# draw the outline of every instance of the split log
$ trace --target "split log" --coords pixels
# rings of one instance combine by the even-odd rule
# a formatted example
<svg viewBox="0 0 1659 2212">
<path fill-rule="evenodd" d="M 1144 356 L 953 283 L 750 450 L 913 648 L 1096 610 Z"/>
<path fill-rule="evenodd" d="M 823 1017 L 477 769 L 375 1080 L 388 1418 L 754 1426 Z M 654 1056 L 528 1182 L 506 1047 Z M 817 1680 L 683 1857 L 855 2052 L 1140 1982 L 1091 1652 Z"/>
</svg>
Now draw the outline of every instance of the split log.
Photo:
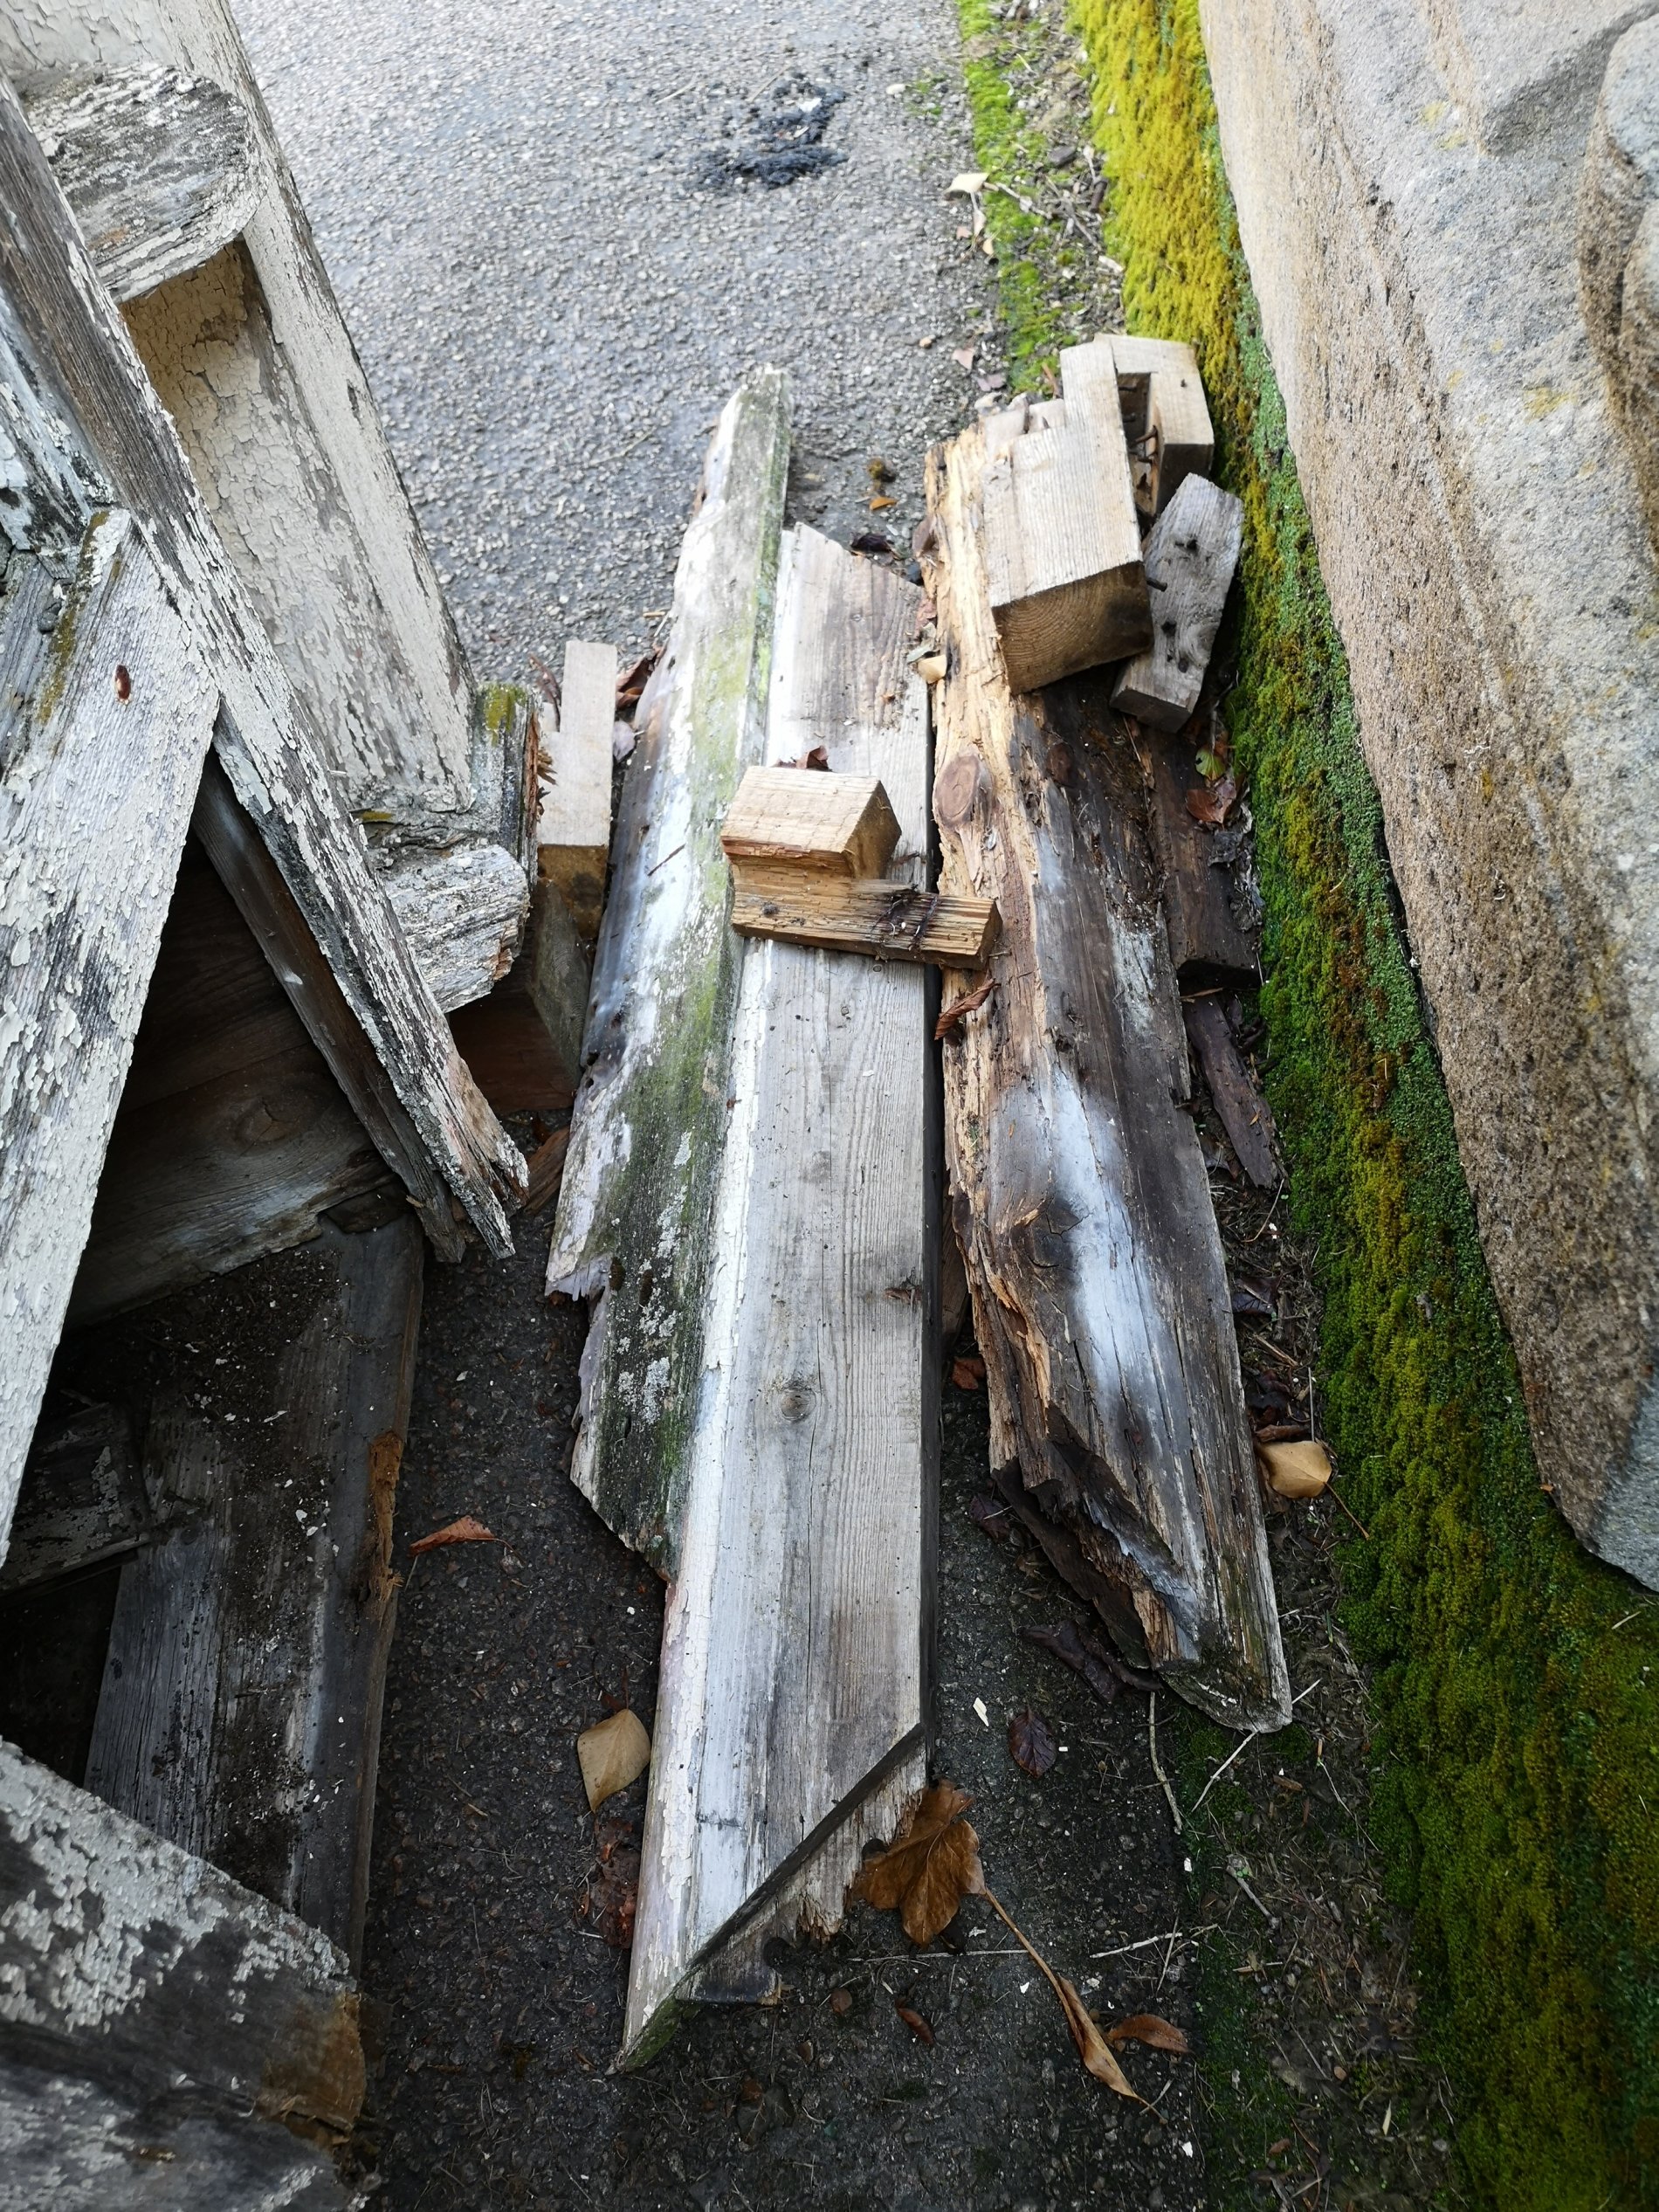
<svg viewBox="0 0 1659 2212">
<path fill-rule="evenodd" d="M 335 2180 L 328 2149 L 348 2136 L 361 2106 L 365 2080 L 355 1991 L 342 1955 L 327 1938 L 17 1752 L 0 1744 L 0 1836 L 8 1873 L 0 1913 L 0 2152 L 9 2202 L 126 2211 L 150 2202 L 242 2212 L 278 2204 L 344 2212 L 348 2195 Z"/>
<path fill-rule="evenodd" d="M 1009 684 L 1016 692 L 1032 689 L 1074 672 L 1128 657 L 1150 641 L 1151 629 L 1139 527 L 1111 348 L 1099 345 L 1066 349 L 1061 357 L 1066 413 L 1061 424 L 1012 435 L 999 426 L 997 457 L 986 464 L 982 490 L 983 574 Z"/>
<path fill-rule="evenodd" d="M 866 1840 L 888 1834 L 924 1776 L 937 1425 L 937 1188 L 931 1122 L 930 979 L 917 970 L 766 941 L 744 950 L 726 1091 L 726 1143 L 704 1237 L 713 1257 L 704 1292 L 704 1371 L 669 1409 L 685 1427 L 685 1510 L 667 1611 L 624 2043 L 632 2062 L 650 2057 L 686 1999 L 758 1998 L 776 1988 L 762 1946 L 771 1934 L 834 1929 Z M 919 596 L 913 587 L 804 528 L 785 534 L 766 746 L 781 761 L 824 745 L 833 770 L 881 778 L 901 836 L 895 865 L 912 885 L 922 881 L 928 845 L 926 686 L 905 668 Z"/>
<path fill-rule="evenodd" d="M 542 879 L 555 884 L 582 939 L 596 939 L 602 910 L 609 850 L 612 777 L 612 736 L 616 718 L 618 658 L 613 646 L 572 639 L 566 645 L 557 732 L 547 754 L 537 830 L 539 869 Z"/>
<path fill-rule="evenodd" d="M 73 79 L 27 101 L 27 115 L 85 236 L 100 275 L 116 301 L 128 301 L 202 265 L 242 233 L 271 182 L 259 160 L 250 114 L 241 100 L 216 84 L 155 64 Z"/>
<path fill-rule="evenodd" d="M 584 1060 L 547 1274 L 547 1291 L 591 1301 L 574 1478 L 615 1533 L 666 1571 L 673 1571 L 685 1485 L 685 1411 L 704 1366 L 704 1295 L 712 1254 L 706 1223 L 727 1133 L 731 1033 L 743 945 L 727 927 L 719 826 L 746 768 L 761 761 L 788 443 L 788 397 L 781 374 L 754 371 L 723 411 L 706 462 L 700 503 L 681 544 L 671 641 L 641 700 L 615 840 L 616 870 L 597 948 Z"/>
<path fill-rule="evenodd" d="M 281 1344 L 237 1342 L 244 1411 L 232 1425 L 215 1419 L 159 1376 L 144 1446 L 144 1475 L 155 1534 L 123 1568 L 86 1781 L 107 1802 L 324 1931 L 351 1958 L 361 1946 L 385 1665 L 398 1585 L 390 1566 L 392 1511 L 408 1414 L 421 1296 L 423 1248 L 418 1229 L 408 1215 L 359 1236 L 327 1228 L 316 1241 L 225 1285 L 237 1331 L 248 1331 L 272 1297 L 298 1319 Z"/>
<path fill-rule="evenodd" d="M 1112 694 L 1113 706 L 1150 727 L 1174 733 L 1185 726 L 1195 710 L 1240 552 L 1243 520 L 1242 503 L 1202 476 L 1188 472 L 1152 529 L 1144 551 L 1153 627 L 1153 644 L 1123 668 Z"/>
<path fill-rule="evenodd" d="M 1181 1103 L 1188 1092 L 1185 1037 L 1157 905 L 1138 762 L 1097 679 L 1027 698 L 1009 694 L 992 625 L 978 541 L 982 438 L 975 429 L 930 459 L 931 587 L 951 650 L 951 672 L 934 693 L 938 734 L 934 802 L 947 889 L 996 898 L 1004 925 L 990 1000 L 944 1044 L 948 1172 L 991 1397 L 993 1465 L 1017 1465 L 1033 1503 L 1075 1543 L 1098 1583 L 1091 1595 L 1128 1658 L 1162 1669 L 1185 1697 L 1231 1726 L 1276 1726 L 1288 1719 L 1288 1691 L 1220 1239 L 1195 1136 Z"/>
</svg>

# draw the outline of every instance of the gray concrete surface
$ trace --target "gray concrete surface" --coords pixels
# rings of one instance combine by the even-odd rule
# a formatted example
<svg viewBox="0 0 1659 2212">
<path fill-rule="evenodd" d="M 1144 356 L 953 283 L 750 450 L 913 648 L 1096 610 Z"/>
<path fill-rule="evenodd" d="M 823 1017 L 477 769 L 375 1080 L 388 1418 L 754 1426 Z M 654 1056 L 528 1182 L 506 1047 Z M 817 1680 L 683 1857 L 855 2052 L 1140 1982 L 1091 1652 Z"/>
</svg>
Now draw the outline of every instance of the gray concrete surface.
<svg viewBox="0 0 1659 2212">
<path fill-rule="evenodd" d="M 800 5 L 634 0 L 597 8 L 564 0 L 506 0 L 409 9 L 389 0 L 241 0 L 237 16 L 409 486 L 480 674 L 522 674 L 533 653 L 554 666 L 566 634 L 642 642 L 668 604 L 674 556 L 710 425 L 746 367 L 769 360 L 789 371 L 797 405 L 794 513 L 843 539 L 869 517 L 868 458 L 905 459 L 889 525 L 917 517 L 925 441 L 957 421 L 975 381 L 950 358 L 988 301 L 989 265 L 959 241 L 944 189 L 968 155 L 959 94 L 947 122 L 926 121 L 906 86 L 959 73 L 951 0 L 810 0 Z M 752 136 L 747 111 L 781 79 L 800 74 L 843 93 L 823 141 L 846 162 L 784 188 L 707 189 L 701 160 Z"/>
</svg>

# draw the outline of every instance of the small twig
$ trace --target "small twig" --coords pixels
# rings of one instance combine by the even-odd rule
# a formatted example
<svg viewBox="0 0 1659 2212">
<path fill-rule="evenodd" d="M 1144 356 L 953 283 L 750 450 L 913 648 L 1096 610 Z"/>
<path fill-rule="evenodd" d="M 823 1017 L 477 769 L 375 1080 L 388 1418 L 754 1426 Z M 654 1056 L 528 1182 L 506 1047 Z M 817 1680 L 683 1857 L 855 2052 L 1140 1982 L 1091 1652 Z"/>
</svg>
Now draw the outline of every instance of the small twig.
<svg viewBox="0 0 1659 2212">
<path fill-rule="evenodd" d="M 1179 1836 L 1183 1831 L 1182 1817 L 1173 1788 L 1159 1759 L 1156 1740 L 1155 1725 L 1156 1694 L 1155 1690 L 1149 1694 L 1148 1716 L 1149 1747 L 1153 1769 L 1169 1806 L 1175 1832 Z"/>
<path fill-rule="evenodd" d="M 681 844 L 664 855 L 646 872 L 648 876 L 653 875 L 670 860 L 676 857 L 686 848 L 683 840 Z"/>
<path fill-rule="evenodd" d="M 1283 1178 L 1261 1227 L 1253 1236 L 1243 1240 L 1246 1245 L 1252 1244 L 1265 1234 L 1286 1187 Z"/>
<path fill-rule="evenodd" d="M 1327 1483 L 1327 1492 L 1358 1530 L 1363 1539 L 1370 1540 L 1369 1533 L 1347 1506 L 1332 1483 Z"/>
<path fill-rule="evenodd" d="M 1219 1778 L 1256 1738 L 1259 1732 L 1252 1729 L 1216 1768 L 1205 1784 L 1192 1809 L 1194 1814 Z"/>
<path fill-rule="evenodd" d="M 1097 1954 L 1089 1954 L 1091 1961 L 1116 1957 L 1177 1938 L 1192 1943 L 1201 1936 L 1215 1931 L 1221 1924 L 1205 1924 L 1182 1937 L 1180 1929 L 1165 1932 Z"/>
</svg>

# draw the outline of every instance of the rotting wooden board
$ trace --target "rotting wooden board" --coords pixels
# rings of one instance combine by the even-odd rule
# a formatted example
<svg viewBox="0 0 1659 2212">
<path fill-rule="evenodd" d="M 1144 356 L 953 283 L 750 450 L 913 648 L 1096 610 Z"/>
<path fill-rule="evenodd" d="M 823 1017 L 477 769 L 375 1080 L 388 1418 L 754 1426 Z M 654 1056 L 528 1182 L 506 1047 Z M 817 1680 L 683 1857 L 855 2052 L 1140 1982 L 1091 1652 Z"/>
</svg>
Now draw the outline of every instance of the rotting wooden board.
<svg viewBox="0 0 1659 2212">
<path fill-rule="evenodd" d="M 0 325 L 18 468 L 4 534 L 24 551 L 63 553 L 78 543 L 86 520 L 116 498 L 143 516 L 148 542 L 169 592 L 189 608 L 193 637 L 222 696 L 217 750 L 412 1127 L 431 1175 L 446 1181 L 492 1250 L 511 1249 L 502 1201 L 522 1187 L 522 1156 L 473 1086 L 368 865 L 362 842 L 322 768 L 327 752 L 293 690 L 211 526 L 172 427 L 164 416 L 10 86 L 0 86 L 0 244 L 4 247 Z"/>
<path fill-rule="evenodd" d="M 144 1442 L 144 1469 L 156 1535 L 124 1569 L 86 1780 L 103 1798 L 320 1928 L 355 1957 L 361 1939 L 384 1669 L 397 1588 L 390 1566 L 392 1506 L 407 1417 L 421 1294 L 422 1242 L 408 1216 L 360 1236 L 326 1229 L 314 1244 L 267 1263 L 260 1279 L 284 1305 L 302 1305 L 307 1314 L 293 1340 L 273 1354 L 270 1415 L 231 1427 L 212 1421 L 176 1392 L 160 1392 Z"/>
<path fill-rule="evenodd" d="M 28 2175 L 51 2183 L 48 2193 L 14 2202 L 125 2206 L 163 2201 L 236 2211 L 272 2203 L 344 2208 L 326 2152 L 354 2126 L 365 2088 L 356 1995 L 343 1954 L 327 1938 L 16 1751 L 0 1744 L 0 1833 L 9 1871 L 0 1916 L 0 2138 L 9 2183 Z M 151 2175 L 163 2163 L 167 2190 L 131 2193 L 133 2174 Z M 147 2167 L 133 2155 L 146 2144 L 166 2153 Z M 59 2193 L 72 2181 L 92 2191 L 79 2199 Z M 282 2191 L 274 2196 L 252 2187 L 256 2179 Z"/>
<path fill-rule="evenodd" d="M 1281 1179 L 1275 1147 L 1276 1131 L 1270 1109 L 1245 1068 L 1218 996 L 1211 992 L 1188 1002 L 1183 1008 L 1185 1027 L 1218 1113 L 1244 1172 L 1258 1189 L 1275 1189 Z"/>
<path fill-rule="evenodd" d="M 590 941 L 596 937 L 602 910 L 610 838 L 613 731 L 616 719 L 617 656 L 613 646 L 574 639 L 566 644 L 558 730 L 549 744 L 537 828 L 538 866 L 542 879 L 555 884 L 581 935 Z"/>
<path fill-rule="evenodd" d="M 951 672 L 938 688 L 935 801 L 947 888 L 997 898 L 1003 924 L 990 1001 L 945 1043 L 947 1161 L 991 1396 L 993 1465 L 1018 1464 L 1037 1505 L 1064 1525 L 1091 1568 L 1122 1593 L 1108 1623 L 1132 1656 L 1157 1664 L 1187 1698 L 1229 1726 L 1277 1726 L 1288 1718 L 1288 1692 L 1220 1241 L 1195 1134 L 1180 1105 L 1189 1087 L 1178 1000 L 1159 917 L 1139 767 L 1097 677 L 1036 698 L 1009 696 L 990 618 L 976 536 L 982 442 L 977 428 L 929 460 L 930 581 L 951 653 Z"/>
<path fill-rule="evenodd" d="M 40 1587 L 134 1551 L 148 1526 L 148 1514 L 127 1409 L 106 1404 L 79 1409 L 68 1417 L 38 1425 L 29 1453 L 0 1581 L 0 1595 Z"/>
<path fill-rule="evenodd" d="M 853 881 L 802 869 L 747 867 L 734 872 L 732 927 L 741 934 L 777 939 L 869 955 L 967 969 L 983 968 L 995 941 L 998 921 L 995 902 L 931 892 L 885 879 Z"/>
<path fill-rule="evenodd" d="M 135 525 L 120 512 L 106 513 L 88 529 L 42 667 L 10 734 L 0 803 L 8 867 L 0 883 L 0 964 L 8 978 L 0 1050 L 0 1540 L 10 1521 L 22 1467 L 92 1216 L 100 1168 L 124 1079 L 213 722 L 217 697 Z M 28 596 L 0 609 L 0 658 L 12 674 L 17 620 L 35 627 Z"/>
<path fill-rule="evenodd" d="M 1153 614 L 1153 632 L 1151 645 L 1123 667 L 1112 693 L 1113 706 L 1147 726 L 1173 733 L 1183 727 L 1195 710 L 1241 548 L 1243 504 L 1201 475 L 1188 473 L 1153 526 L 1145 547 L 1146 572 Z"/>
<path fill-rule="evenodd" d="M 681 544 L 670 641 L 635 714 L 639 741 L 630 761 L 615 838 L 612 882 L 597 949 L 584 1058 L 548 1264 L 547 1291 L 591 1302 L 573 1478 L 615 1533 L 667 1572 L 674 1568 L 684 1484 L 685 1409 L 703 1368 L 704 1289 L 711 1254 L 707 1224 L 727 1129 L 731 1029 L 744 943 L 726 927 L 726 866 L 719 827 L 745 768 L 761 757 L 788 440 L 788 391 L 780 371 L 753 371 L 722 412 L 705 466 L 701 500 Z"/>
<path fill-rule="evenodd" d="M 679 2001 L 762 1996 L 776 1985 L 761 1950 L 769 1933 L 834 1929 L 864 1839 L 885 1833 L 923 1780 L 937 1437 L 937 1186 L 930 1101 L 932 981 L 923 972 L 768 941 L 746 948 L 735 1013 L 726 1142 L 710 1223 L 704 1373 L 685 1414 L 691 1429 L 684 1526 L 666 1623 L 623 2050 L 642 2062 L 672 2025 Z M 784 535 L 766 748 L 776 760 L 824 744 L 834 770 L 882 778 L 901 831 L 896 865 L 912 885 L 920 879 L 927 843 L 926 687 L 905 670 L 919 596 L 912 587 L 805 528 Z"/>
<path fill-rule="evenodd" d="M 491 839 L 475 839 L 439 852 L 408 851 L 382 872 L 382 880 L 420 969 L 438 1004 L 448 1013 L 485 997 L 508 972 L 519 950 L 530 906 L 530 888 L 525 872 L 503 846 Z"/>
<path fill-rule="evenodd" d="M 1215 831 L 1199 823 L 1186 805 L 1186 795 L 1196 775 L 1193 746 L 1182 740 L 1148 731 L 1143 734 L 1142 759 L 1150 780 L 1149 807 L 1153 848 L 1162 872 L 1161 896 L 1171 958 L 1181 981 L 1207 981 L 1220 977 L 1255 980 L 1260 973 L 1256 935 L 1243 917 L 1247 912 L 1236 870 L 1236 831 Z"/>
<path fill-rule="evenodd" d="M 127 301 L 203 265 L 244 231 L 271 181 L 262 171 L 249 112 L 240 100 L 217 85 L 155 64 L 72 79 L 27 103 L 27 115 L 79 224 L 100 276 L 115 300 Z"/>
</svg>

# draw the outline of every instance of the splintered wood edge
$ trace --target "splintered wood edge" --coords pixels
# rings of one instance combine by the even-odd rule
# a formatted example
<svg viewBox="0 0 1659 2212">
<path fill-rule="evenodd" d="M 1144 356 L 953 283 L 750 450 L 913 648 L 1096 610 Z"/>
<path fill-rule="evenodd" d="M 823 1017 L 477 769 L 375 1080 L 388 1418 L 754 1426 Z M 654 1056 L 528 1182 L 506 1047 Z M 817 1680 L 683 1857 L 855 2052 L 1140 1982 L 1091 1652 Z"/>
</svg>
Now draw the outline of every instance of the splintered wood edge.
<svg viewBox="0 0 1659 2212">
<path fill-rule="evenodd" d="M 734 872 L 732 926 L 740 934 L 782 940 L 876 956 L 931 963 L 953 968 L 980 969 L 988 964 L 1000 930 L 1000 915 L 995 900 L 923 892 L 883 879 L 849 881 L 830 879 L 820 890 L 818 871 L 769 871 L 768 879 L 758 882 L 747 872 Z M 777 876 L 797 873 L 811 877 L 805 885 L 776 881 Z"/>
</svg>

